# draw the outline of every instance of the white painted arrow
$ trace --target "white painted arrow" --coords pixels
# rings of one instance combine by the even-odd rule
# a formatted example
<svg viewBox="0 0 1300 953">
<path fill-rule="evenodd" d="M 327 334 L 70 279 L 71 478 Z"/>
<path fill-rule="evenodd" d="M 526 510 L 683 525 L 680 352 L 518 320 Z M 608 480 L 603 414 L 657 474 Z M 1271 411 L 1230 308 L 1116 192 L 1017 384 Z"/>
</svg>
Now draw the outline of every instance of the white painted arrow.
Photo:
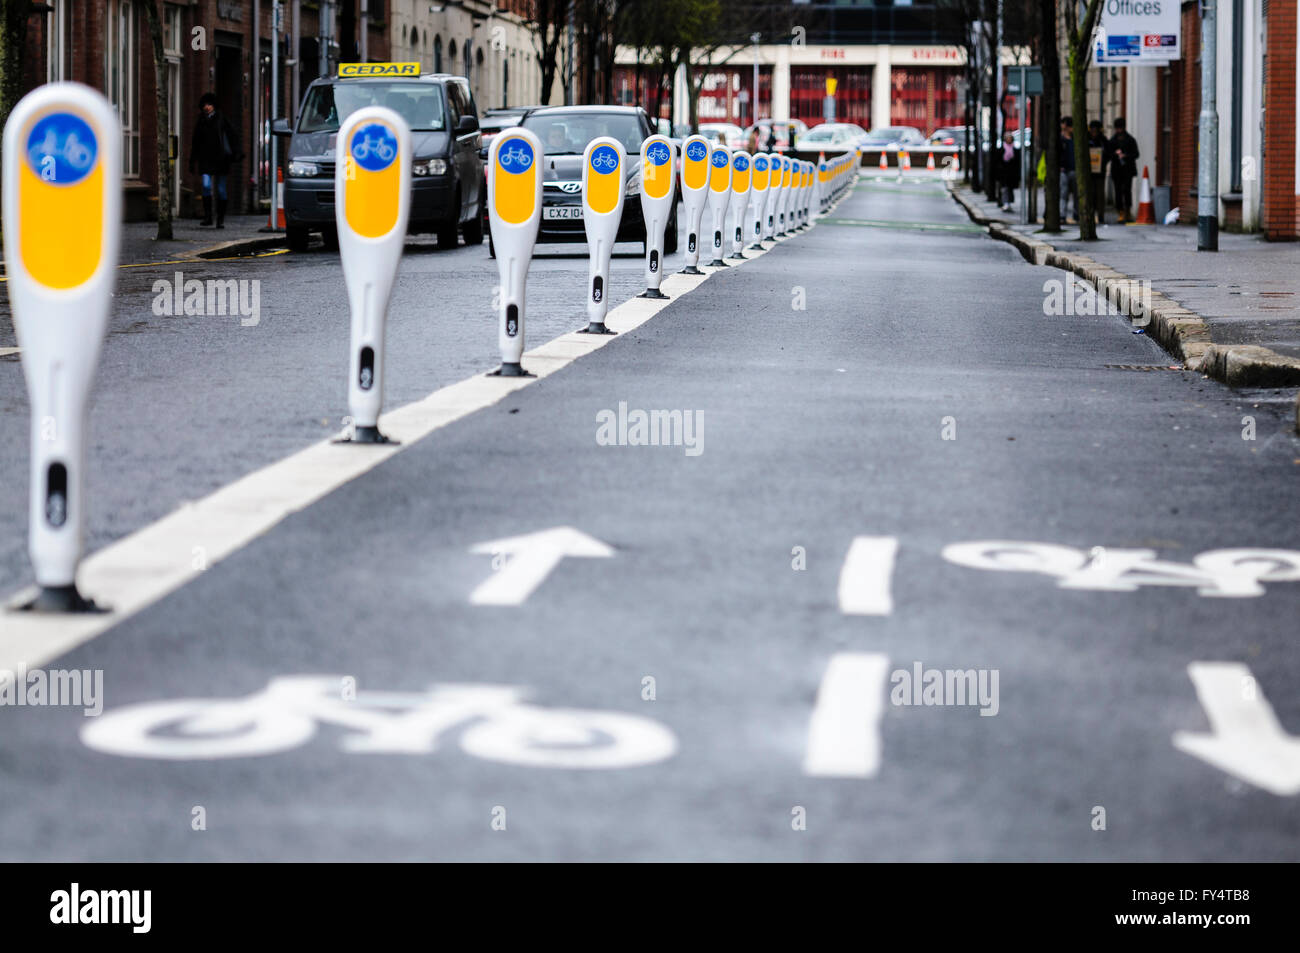
<svg viewBox="0 0 1300 953">
<path fill-rule="evenodd" d="M 1210 733 L 1176 732 L 1173 737 L 1175 747 L 1255 786 L 1280 796 L 1300 794 L 1300 741 L 1284 731 L 1246 665 L 1238 663 L 1194 662 L 1187 667 L 1211 726 Z"/>
<path fill-rule="evenodd" d="M 872 777 L 878 772 L 881 758 L 880 723 L 884 713 L 884 701 L 889 662 L 885 654 L 842 652 L 832 656 L 823 675 L 810 721 L 803 769 L 805 774 L 826 777 Z"/>
<path fill-rule="evenodd" d="M 509 556 L 506 563 L 470 594 L 470 603 L 477 605 L 521 605 L 565 557 L 611 557 L 615 552 L 604 543 L 572 527 L 557 527 L 530 534 L 476 544 L 470 552 Z"/>
</svg>

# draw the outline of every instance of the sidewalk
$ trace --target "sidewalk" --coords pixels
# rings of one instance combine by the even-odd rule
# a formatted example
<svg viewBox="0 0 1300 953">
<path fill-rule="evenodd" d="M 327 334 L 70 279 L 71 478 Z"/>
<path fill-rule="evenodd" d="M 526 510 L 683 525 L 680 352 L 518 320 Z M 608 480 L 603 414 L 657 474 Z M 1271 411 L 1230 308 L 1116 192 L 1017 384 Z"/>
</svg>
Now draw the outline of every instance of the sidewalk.
<svg viewBox="0 0 1300 953">
<path fill-rule="evenodd" d="M 1234 386 L 1278 387 L 1300 384 L 1300 243 L 1269 243 L 1254 235 L 1220 233 L 1220 252 L 1197 252 L 1197 229 L 1185 226 L 1128 226 L 1113 224 L 1098 226 L 1098 242 L 1080 242 L 1078 226 L 1066 226 L 1060 235 L 1044 236 L 1039 225 L 1020 225 L 1018 211 L 1000 212 L 995 204 L 963 184 L 949 184 L 953 195 L 974 221 L 988 226 L 992 236 L 1016 245 L 1030 262 L 1064 268 L 1094 283 L 1150 282 L 1150 299 L 1118 294 L 1131 316 L 1146 322 L 1147 331 L 1189 367 Z"/>
<path fill-rule="evenodd" d="M 264 248 L 283 246 L 285 239 L 284 232 L 260 232 L 267 222 L 266 215 L 227 215 L 224 228 L 200 227 L 198 218 L 178 218 L 173 221 L 174 241 L 155 241 L 157 226 L 155 221 L 124 223 L 120 259 L 123 264 L 128 264 L 200 257 L 219 257 L 223 254 L 238 255 Z"/>
</svg>

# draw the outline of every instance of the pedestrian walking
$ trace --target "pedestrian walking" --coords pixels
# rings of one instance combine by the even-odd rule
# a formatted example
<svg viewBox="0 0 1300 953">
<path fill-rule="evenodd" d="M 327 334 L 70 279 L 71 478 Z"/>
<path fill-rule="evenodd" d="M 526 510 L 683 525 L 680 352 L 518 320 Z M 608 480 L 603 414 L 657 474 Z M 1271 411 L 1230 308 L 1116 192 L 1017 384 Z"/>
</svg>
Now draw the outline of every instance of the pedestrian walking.
<svg viewBox="0 0 1300 953">
<path fill-rule="evenodd" d="M 993 173 L 998 192 L 998 205 L 1000 210 L 1009 211 L 1014 203 L 1016 189 L 1020 187 L 1020 150 L 1014 146 L 1014 137 L 1012 131 L 1005 131 L 1003 137 L 1003 144 L 994 153 Z"/>
<path fill-rule="evenodd" d="M 215 226 L 223 229 L 228 200 L 227 181 L 232 165 L 242 158 L 235 128 L 218 109 L 216 96 L 209 91 L 200 97 L 200 113 L 194 128 L 188 162 L 190 173 L 200 173 L 202 180 L 202 199 L 204 214 L 200 226 L 213 226 L 214 205 L 216 215 Z"/>
<path fill-rule="evenodd" d="M 752 154 L 756 154 L 760 152 L 760 129 L 756 125 L 751 131 L 747 140 L 746 151 Z"/>
<path fill-rule="evenodd" d="M 1137 160 L 1140 156 L 1138 145 L 1134 137 L 1127 132 L 1125 118 L 1117 117 L 1113 124 L 1114 134 L 1109 142 L 1111 160 L 1110 165 L 1118 213 L 1118 220 L 1121 224 L 1130 220 L 1130 208 L 1132 204 L 1132 183 L 1137 174 Z"/>
<path fill-rule="evenodd" d="M 1105 225 L 1105 182 L 1107 167 L 1110 160 L 1110 144 L 1104 133 L 1103 125 L 1100 120 L 1091 120 L 1088 125 L 1088 142 L 1090 161 L 1092 202 L 1095 220 L 1098 225 Z"/>
<path fill-rule="evenodd" d="M 1060 126 L 1059 171 L 1060 185 L 1060 219 L 1063 224 L 1070 224 L 1073 218 L 1068 214 L 1070 199 L 1074 198 L 1075 216 L 1077 216 L 1076 167 L 1074 148 L 1072 117 L 1066 116 L 1061 119 Z"/>
</svg>

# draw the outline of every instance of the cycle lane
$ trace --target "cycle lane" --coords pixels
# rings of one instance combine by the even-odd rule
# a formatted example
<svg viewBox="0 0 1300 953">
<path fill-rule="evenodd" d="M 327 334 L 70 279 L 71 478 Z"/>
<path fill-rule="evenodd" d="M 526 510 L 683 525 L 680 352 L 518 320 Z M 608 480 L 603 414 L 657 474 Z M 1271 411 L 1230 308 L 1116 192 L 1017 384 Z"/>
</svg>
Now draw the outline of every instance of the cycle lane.
<svg viewBox="0 0 1300 953">
<path fill-rule="evenodd" d="M 1295 671 L 1277 622 L 1296 609 L 1294 585 L 1276 584 L 1254 600 L 1209 600 L 1176 588 L 1124 593 L 1064 592 L 1044 578 L 957 568 L 939 554 L 952 541 L 1007 538 L 1087 546 L 1159 541 L 1178 558 L 1220 545 L 1298 545 L 1249 517 L 1258 506 L 1286 507 L 1288 486 L 1274 449 L 1265 461 L 1214 448 L 1233 396 L 1169 374 L 1116 379 L 1101 365 L 1150 359 L 1149 344 L 1117 326 L 1044 327 L 1041 313 L 1004 313 L 1007 294 L 1033 301 L 1039 278 L 982 237 L 905 235 L 826 226 L 704 286 L 631 335 L 498 405 L 448 427 L 304 511 L 154 607 L 56 664 L 104 671 L 106 711 L 134 702 L 250 695 L 282 675 L 327 674 L 366 690 L 417 692 L 430 682 L 522 685 L 540 707 L 589 709 L 647 718 L 673 732 L 676 753 L 646 766 L 587 772 L 499 763 L 463 749 L 464 725 L 449 730 L 434 753 L 363 753 L 343 747 L 352 732 L 330 724 L 278 754 L 214 761 L 123 758 L 88 750 L 76 736 L 85 720 L 65 711 L 5 711 L 4 840 L 8 856 L 401 858 L 694 857 L 851 859 L 1039 856 L 1049 850 L 1100 859 L 1218 848 L 1285 856 L 1295 847 L 1285 801 L 1259 791 L 1228 791 L 1216 772 L 1170 747 L 1171 730 L 1202 727 L 1184 667 L 1192 658 L 1253 656 L 1271 691 Z M 828 661 L 842 651 L 887 655 L 890 665 L 998 669 L 1003 693 L 999 714 L 886 706 L 880 769 L 876 778 L 812 778 L 803 773 L 810 715 Z M 515 560 L 470 551 L 479 544 L 570 525 L 609 547 L 613 556 L 564 558 L 516 605 L 474 605 L 471 595 Z M 853 536 L 875 533 L 899 538 L 890 616 L 845 617 L 836 604 L 837 577 Z M 1255 500 L 1231 502 L 1242 528 L 1182 518 L 1135 496 L 1156 463 L 1177 468 L 1185 483 L 1175 505 L 1218 493 L 1228 478 L 1257 480 Z M 692 412 L 696 449 L 602 444 L 639 409 Z M 960 287 L 970 315 L 900 314 L 897 303 L 937 285 Z M 1195 425 L 1202 447 L 1170 446 L 1152 405 Z M 1126 836 L 1106 840 L 1088 828 L 1089 809 L 1101 800 Z M 969 279 L 992 258 L 1007 261 L 999 290 Z M 874 215 L 916 210 L 873 195 L 853 198 Z M 1225 834 L 1189 845 L 1186 832 L 1215 822 Z M 944 416 L 956 417 L 958 440 L 940 439 Z M 193 808 L 202 806 L 207 830 L 192 830 Z M 809 309 L 792 310 L 800 287 Z"/>
</svg>

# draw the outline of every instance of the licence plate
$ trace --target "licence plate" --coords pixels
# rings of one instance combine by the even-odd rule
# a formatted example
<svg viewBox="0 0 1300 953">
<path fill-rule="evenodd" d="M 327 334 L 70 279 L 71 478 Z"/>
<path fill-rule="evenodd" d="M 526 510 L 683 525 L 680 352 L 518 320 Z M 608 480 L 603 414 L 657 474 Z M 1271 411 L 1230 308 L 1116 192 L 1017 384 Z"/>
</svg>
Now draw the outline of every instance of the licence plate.
<svg viewBox="0 0 1300 953">
<path fill-rule="evenodd" d="M 544 207 L 543 212 L 543 218 L 549 220 L 579 220 L 583 218 L 583 208 L 579 205 L 573 206 L 560 206 Z"/>
</svg>

